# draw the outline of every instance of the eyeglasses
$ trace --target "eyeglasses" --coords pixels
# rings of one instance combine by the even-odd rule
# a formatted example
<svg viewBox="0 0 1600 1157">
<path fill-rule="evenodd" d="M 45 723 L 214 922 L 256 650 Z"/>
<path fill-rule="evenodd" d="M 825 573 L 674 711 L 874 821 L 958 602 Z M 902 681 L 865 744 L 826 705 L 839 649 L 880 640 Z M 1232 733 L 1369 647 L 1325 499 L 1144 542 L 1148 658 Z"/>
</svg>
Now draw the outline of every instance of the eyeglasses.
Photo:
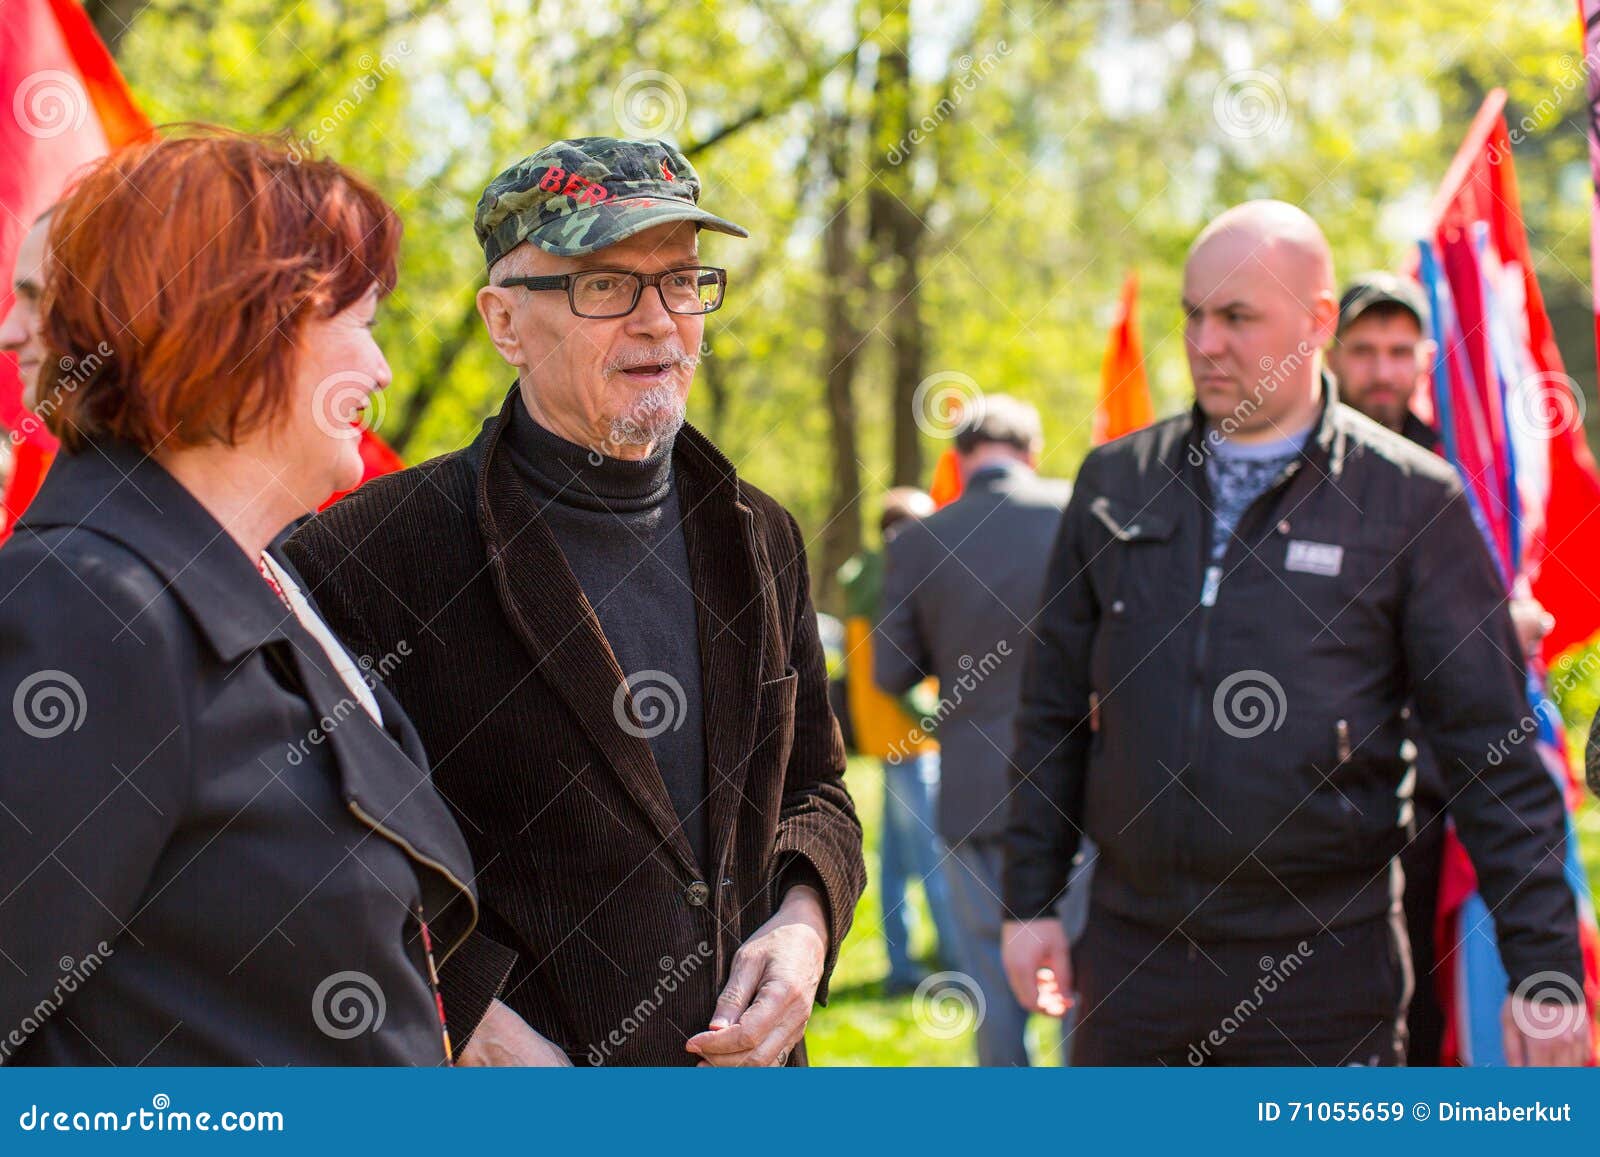
<svg viewBox="0 0 1600 1157">
<path fill-rule="evenodd" d="M 633 271 L 600 269 L 565 275 L 512 277 L 500 284 L 538 291 L 565 290 L 571 311 L 579 317 L 597 319 L 627 316 L 635 309 L 645 286 L 654 286 L 666 310 L 679 315 L 703 315 L 714 311 L 722 305 L 727 279 L 726 269 L 713 267 L 685 267 L 652 274 L 641 274 Z"/>
</svg>

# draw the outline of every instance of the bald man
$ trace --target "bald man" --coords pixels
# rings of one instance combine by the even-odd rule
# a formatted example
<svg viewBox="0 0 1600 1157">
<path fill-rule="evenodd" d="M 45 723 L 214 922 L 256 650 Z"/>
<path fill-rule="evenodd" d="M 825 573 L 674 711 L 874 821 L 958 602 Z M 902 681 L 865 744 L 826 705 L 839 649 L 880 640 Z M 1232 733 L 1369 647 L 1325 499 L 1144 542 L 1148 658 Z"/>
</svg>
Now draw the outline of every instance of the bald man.
<svg viewBox="0 0 1600 1157">
<path fill-rule="evenodd" d="M 1524 679 L 1504 591 L 1449 464 L 1339 403 L 1319 357 L 1338 325 L 1332 262 L 1323 234 L 1304 212 L 1281 202 L 1253 202 L 1223 213 L 1194 242 L 1184 272 L 1185 349 L 1196 393 L 1193 409 L 1093 451 L 1084 462 L 1058 538 L 1026 670 L 1015 751 L 1004 882 L 1006 973 L 1023 1005 L 1059 1015 L 1076 999 L 1075 1064 L 1401 1064 L 1411 976 L 1396 859 L 1412 822 L 1412 770 L 1405 709 L 1412 702 L 1447 780 L 1456 827 L 1474 863 L 1509 977 L 1503 1044 L 1510 1064 L 1581 1064 L 1589 1049 L 1574 899 L 1563 877 L 1565 821 L 1561 796 L 1528 741 Z M 1099 846 L 1087 931 L 1070 952 L 1053 912 L 1084 833 Z"/>
</svg>

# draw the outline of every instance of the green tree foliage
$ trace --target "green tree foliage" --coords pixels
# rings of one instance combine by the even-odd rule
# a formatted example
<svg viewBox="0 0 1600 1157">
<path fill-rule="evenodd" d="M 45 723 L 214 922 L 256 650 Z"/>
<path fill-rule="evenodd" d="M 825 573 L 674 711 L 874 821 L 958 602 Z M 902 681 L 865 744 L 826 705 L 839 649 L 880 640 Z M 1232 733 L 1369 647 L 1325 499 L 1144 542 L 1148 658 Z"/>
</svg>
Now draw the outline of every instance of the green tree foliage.
<svg viewBox="0 0 1600 1157">
<path fill-rule="evenodd" d="M 912 426 L 909 394 L 918 376 L 953 375 L 1037 402 L 1047 419 L 1046 470 L 1070 475 L 1087 447 L 1098 366 L 1119 283 L 1130 266 L 1144 278 L 1143 326 L 1158 412 L 1187 403 L 1177 302 L 1184 253 L 1199 225 L 1224 206 L 1247 197 L 1276 196 L 1302 204 L 1325 225 L 1343 273 L 1396 264 L 1422 226 L 1426 204 L 1484 92 L 1509 88 L 1522 189 L 1541 275 L 1575 375 L 1590 376 L 1587 171 L 1579 29 L 1569 0 L 1495 6 L 1466 0 L 1319 0 L 1291 5 L 1232 0 L 717 0 L 550 0 L 157 0 L 140 8 L 98 3 L 92 13 L 114 27 L 119 62 L 152 117 L 280 131 L 371 176 L 406 219 L 402 280 L 379 326 L 396 375 L 380 428 L 414 460 L 464 444 L 511 382 L 471 312 L 482 264 L 471 234 L 471 212 L 484 183 L 503 166 L 556 137 L 596 134 L 666 135 L 690 153 L 705 180 L 704 203 L 752 229 L 749 242 L 707 235 L 704 252 L 731 269 L 729 304 L 711 320 L 690 416 L 716 436 L 751 479 L 789 503 L 810 535 L 824 599 L 832 570 L 870 531 L 881 489 L 942 450 L 937 420 Z"/>
</svg>

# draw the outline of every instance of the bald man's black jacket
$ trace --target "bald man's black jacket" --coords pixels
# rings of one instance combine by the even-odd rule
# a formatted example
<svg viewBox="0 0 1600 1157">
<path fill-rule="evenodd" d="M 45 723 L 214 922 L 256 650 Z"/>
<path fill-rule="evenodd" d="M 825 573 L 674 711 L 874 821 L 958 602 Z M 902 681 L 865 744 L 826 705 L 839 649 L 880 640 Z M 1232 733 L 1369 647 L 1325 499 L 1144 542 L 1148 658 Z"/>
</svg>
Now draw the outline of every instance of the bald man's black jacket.
<svg viewBox="0 0 1600 1157">
<path fill-rule="evenodd" d="M 1227 547 L 1213 605 L 1201 602 L 1212 525 L 1204 459 L 1214 446 L 1197 409 L 1098 448 L 1086 458 L 1061 526 L 1026 671 L 1015 749 L 1004 900 L 1015 918 L 1047 913 L 1063 890 L 1082 833 L 1100 846 L 1092 901 L 1125 917 L 1204 940 L 1302 936 L 1372 918 L 1389 909 L 1397 882 L 1390 863 L 1404 842 L 1412 788 L 1402 711 L 1412 701 L 1447 782 L 1450 814 L 1477 871 L 1512 983 L 1546 969 L 1581 978 L 1574 897 L 1563 877 L 1566 832 L 1562 795 L 1534 749 L 1524 671 L 1499 575 L 1450 464 L 1338 403 L 1326 376 L 1324 409 L 1303 453 L 1245 513 Z"/>
</svg>

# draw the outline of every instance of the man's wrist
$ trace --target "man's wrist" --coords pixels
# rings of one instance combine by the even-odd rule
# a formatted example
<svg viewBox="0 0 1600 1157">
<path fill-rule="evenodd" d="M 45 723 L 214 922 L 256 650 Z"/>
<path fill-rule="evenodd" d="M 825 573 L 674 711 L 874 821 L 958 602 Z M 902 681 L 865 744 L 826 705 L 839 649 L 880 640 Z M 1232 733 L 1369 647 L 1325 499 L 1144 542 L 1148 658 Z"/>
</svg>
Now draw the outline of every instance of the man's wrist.
<svg viewBox="0 0 1600 1157">
<path fill-rule="evenodd" d="M 797 882 L 787 887 L 780 904 L 780 911 L 790 918 L 799 919 L 812 926 L 826 944 L 829 932 L 826 916 L 826 903 L 820 891 L 813 884 Z"/>
</svg>

